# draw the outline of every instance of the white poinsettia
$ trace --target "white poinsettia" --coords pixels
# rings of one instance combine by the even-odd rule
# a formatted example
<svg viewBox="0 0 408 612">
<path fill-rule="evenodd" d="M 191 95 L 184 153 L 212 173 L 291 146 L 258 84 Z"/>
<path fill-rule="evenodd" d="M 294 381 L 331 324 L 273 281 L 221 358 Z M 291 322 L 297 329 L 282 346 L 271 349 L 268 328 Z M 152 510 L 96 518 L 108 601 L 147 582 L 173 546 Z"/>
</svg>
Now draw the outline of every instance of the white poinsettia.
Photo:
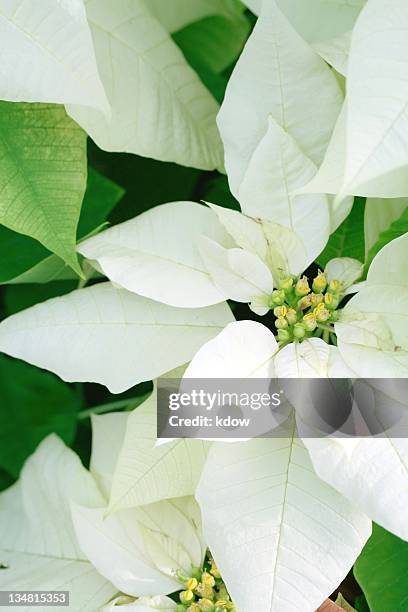
<svg viewBox="0 0 408 612">
<path fill-rule="evenodd" d="M 343 310 L 340 319 L 335 325 L 340 354 L 360 377 L 394 378 L 408 376 L 408 323 L 407 319 L 408 305 L 408 233 L 386 245 L 376 256 L 372 262 L 364 285 L 358 294 L 353 297 Z"/>
<path fill-rule="evenodd" d="M 25 464 L 20 481 L 0 495 L 1 561 L 7 568 L 0 576 L 0 583 L 4 588 L 47 589 L 58 590 L 70 583 L 70 603 L 74 609 L 102 609 L 114 607 L 118 600 L 107 603 L 119 590 L 131 597 L 130 602 L 139 610 L 174 609 L 174 602 L 163 595 L 184 588 L 176 574 L 177 570 L 190 576 L 192 566 L 201 567 L 205 552 L 200 529 L 200 516 L 197 504 L 192 497 L 162 500 L 156 503 L 127 509 L 106 517 L 107 499 L 97 485 L 109 490 L 117 457 L 124 433 L 127 414 L 112 414 L 95 418 L 93 424 L 93 447 L 90 472 L 83 468 L 78 457 L 53 434 L 45 439 Z"/>
<path fill-rule="evenodd" d="M 95 110 L 82 105 L 67 104 L 67 111 L 90 135 L 101 148 L 111 151 L 124 151 L 204 169 L 222 168 L 222 148 L 215 122 L 218 104 L 190 66 L 168 32 L 149 10 L 149 0 L 117 0 L 113 3 L 108 0 L 87 0 L 85 4 L 88 22 L 92 35 L 99 72 L 111 107 L 110 119 Z"/>
<path fill-rule="evenodd" d="M 37 0 L 33 6 L 22 7 L 20 0 L 10 0 L 0 6 L 0 31 L 4 45 L 2 54 L 0 98 L 13 101 L 54 102 L 65 104 L 68 114 L 84 128 L 101 148 L 111 151 L 124 151 L 204 169 L 222 168 L 222 147 L 215 121 L 218 104 L 191 67 L 167 30 L 149 9 L 149 0 L 73 0 L 55 3 L 51 0 Z M 217 4 L 188 12 L 182 0 L 172 0 L 172 8 L 181 24 L 209 12 L 223 12 Z M 179 13 L 175 2 L 181 4 Z"/>
<path fill-rule="evenodd" d="M 406 109 L 408 98 L 408 82 L 406 76 L 408 61 L 408 44 L 406 34 L 408 30 L 408 14 L 404 0 L 393 0 L 387 4 L 381 0 L 369 0 L 361 11 L 352 33 L 350 52 L 347 67 L 347 108 L 343 115 L 338 129 L 334 132 L 325 162 L 310 185 L 310 191 L 319 190 L 337 195 L 338 200 L 349 194 L 381 198 L 405 197 L 408 191 L 407 172 L 408 164 L 406 142 L 408 123 Z"/>
<path fill-rule="evenodd" d="M 277 0 L 277 4 L 281 10 L 303 38 L 313 44 L 319 41 L 330 41 L 340 36 L 344 33 L 352 29 L 360 11 L 367 0 L 337 0 L 333 1 L 321 0 Z M 256 15 L 260 14 L 263 0 L 245 0 L 244 2 Z"/>
<path fill-rule="evenodd" d="M 96 609 L 117 593 L 117 588 L 95 570 L 83 553 L 76 537 L 70 511 L 70 499 L 85 506 L 94 507 L 104 504 L 104 499 L 91 475 L 83 468 L 79 459 L 71 450 L 67 449 L 60 439 L 53 435 L 43 441 L 35 452 L 26 462 L 19 481 L 10 488 L 0 494 L 0 558 L 6 568 L 0 572 L 0 589 L 50 590 L 64 590 L 68 584 L 72 609 L 88 609 L 92 601 L 92 609 Z"/>
<path fill-rule="evenodd" d="M 0 8 L 0 31 L 3 44 L 0 72 L 0 99 L 14 101 L 37 102 L 52 102 L 89 106 L 101 113 L 110 116 L 110 106 L 99 73 L 83 0 L 73 0 L 69 3 L 49 0 L 39 0 L 29 6 L 22 7 L 20 0 L 12 0 L 7 2 L 2 2 Z"/>
</svg>

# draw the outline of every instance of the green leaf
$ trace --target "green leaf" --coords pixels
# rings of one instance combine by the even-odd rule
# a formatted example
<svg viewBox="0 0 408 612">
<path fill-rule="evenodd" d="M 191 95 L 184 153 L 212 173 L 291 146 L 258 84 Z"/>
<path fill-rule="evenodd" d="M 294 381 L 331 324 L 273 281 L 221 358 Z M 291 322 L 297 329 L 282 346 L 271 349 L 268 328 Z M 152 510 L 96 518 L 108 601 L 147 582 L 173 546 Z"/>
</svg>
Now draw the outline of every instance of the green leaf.
<svg viewBox="0 0 408 612">
<path fill-rule="evenodd" d="M 205 201 L 234 210 L 240 211 L 240 206 L 238 202 L 231 193 L 229 189 L 227 177 L 221 176 L 217 176 L 206 184 L 202 194 L 200 198 Z"/>
<path fill-rule="evenodd" d="M 4 490 L 13 484 L 14 479 L 4 470 L 0 468 L 0 491 Z"/>
<path fill-rule="evenodd" d="M 4 299 L 5 315 L 9 316 L 34 305 L 40 303 L 57 296 L 63 295 L 77 288 L 78 282 L 74 280 L 59 281 L 61 280 L 46 283 L 30 284 L 11 284 L 4 288 Z"/>
<path fill-rule="evenodd" d="M 390 227 L 381 233 L 377 241 L 368 252 L 366 263 L 366 273 L 372 261 L 378 252 L 388 243 L 402 235 L 408 232 L 408 206 L 399 219 L 393 222 Z"/>
<path fill-rule="evenodd" d="M 56 105 L 0 102 L 0 223 L 11 229 L 36 239 L 47 248 L 58 255 L 77 272 L 81 274 L 75 248 L 76 244 L 76 231 L 86 184 L 86 134 L 67 115 L 63 107 Z"/>
<path fill-rule="evenodd" d="M 31 238 L 15 232 L 3 226 L 0 226 L 0 283 L 41 283 L 56 279 L 73 279 L 78 277 L 59 256 L 53 255 L 39 243 Z M 77 231 L 78 238 L 84 237 L 104 222 L 111 211 L 122 197 L 124 193 L 123 189 L 90 167 L 88 173 L 87 188 L 85 194 Z"/>
<path fill-rule="evenodd" d="M 41 440 L 51 432 L 55 432 L 68 444 L 72 443 L 76 431 L 77 413 L 81 406 L 81 398 L 71 387 L 64 383 L 55 376 L 22 362 L 0 355 L 0 385 L 1 391 L 0 414 L 0 466 L 16 478 L 25 460 L 35 449 Z"/>
<path fill-rule="evenodd" d="M 350 257 L 363 262 L 365 254 L 364 245 L 364 218 L 365 198 L 356 197 L 351 212 L 331 236 L 324 250 L 317 259 L 317 263 L 323 268 L 326 266 L 327 262 L 334 258 L 341 257 Z"/>
<path fill-rule="evenodd" d="M 250 23 L 244 16 L 234 19 L 219 15 L 212 15 L 189 24 L 173 34 L 173 39 L 182 50 L 189 63 L 194 67 L 198 65 L 216 73 L 220 73 L 233 63 L 241 52 L 250 31 Z"/>
<path fill-rule="evenodd" d="M 406 585 L 408 572 L 408 544 L 374 523 L 373 533 L 355 564 L 354 569 L 354 574 L 366 597 L 371 612 L 405 612 L 408 608 L 408 597 Z"/>
<path fill-rule="evenodd" d="M 248 37 L 251 27 L 249 22 L 245 15 L 238 14 L 234 19 L 219 15 L 208 16 L 189 24 L 172 35 L 174 40 L 181 50 L 192 68 L 196 71 L 203 83 L 220 104 L 223 100 L 228 79 L 223 72 L 234 63 L 241 51 Z"/>
</svg>

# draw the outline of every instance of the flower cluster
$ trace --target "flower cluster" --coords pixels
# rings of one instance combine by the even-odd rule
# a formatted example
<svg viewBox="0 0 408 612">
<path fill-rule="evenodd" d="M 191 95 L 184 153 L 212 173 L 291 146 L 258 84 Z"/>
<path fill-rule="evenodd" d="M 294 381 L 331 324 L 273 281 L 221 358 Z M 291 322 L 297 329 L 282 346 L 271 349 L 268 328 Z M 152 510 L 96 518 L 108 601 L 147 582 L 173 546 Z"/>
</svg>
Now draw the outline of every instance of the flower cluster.
<svg viewBox="0 0 408 612">
<path fill-rule="evenodd" d="M 211 555 L 208 556 L 204 564 L 205 569 L 193 568 L 190 577 L 185 576 L 180 572 L 177 573 L 179 579 L 185 588 L 179 595 L 180 603 L 178 607 L 179 612 L 236 612 L 236 608 L 230 598 L 226 587 L 222 579 L 219 571 Z"/>
<path fill-rule="evenodd" d="M 337 309 L 341 301 L 343 288 L 340 282 L 334 279 L 329 282 L 325 274 L 320 271 L 313 280 L 311 289 L 307 277 L 286 276 L 279 283 L 279 288 L 272 293 L 270 303 L 276 318 L 275 325 L 277 332 L 277 336 L 281 346 L 293 341 L 301 341 L 308 338 L 322 336 L 327 343 L 332 339 L 335 343 L 333 323 L 337 321 L 339 316 Z"/>
</svg>

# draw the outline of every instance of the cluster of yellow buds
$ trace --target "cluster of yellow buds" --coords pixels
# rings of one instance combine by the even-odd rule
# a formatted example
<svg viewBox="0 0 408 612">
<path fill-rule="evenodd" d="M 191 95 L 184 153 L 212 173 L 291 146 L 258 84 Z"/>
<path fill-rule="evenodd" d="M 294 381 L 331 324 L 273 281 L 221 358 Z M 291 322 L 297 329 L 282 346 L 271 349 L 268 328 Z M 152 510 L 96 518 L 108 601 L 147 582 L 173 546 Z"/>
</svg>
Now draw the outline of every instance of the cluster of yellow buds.
<svg viewBox="0 0 408 612">
<path fill-rule="evenodd" d="M 179 594 L 179 598 L 180 602 L 177 608 L 177 612 L 236 612 L 235 606 L 231 600 L 225 585 L 222 580 L 220 573 L 212 557 L 208 554 L 202 570 L 196 567 L 192 568 L 191 576 L 185 576 L 180 572 L 177 573 L 178 578 L 185 588 Z"/>
<path fill-rule="evenodd" d="M 306 276 L 299 277 L 292 275 L 287 276 L 280 280 L 278 288 L 271 293 L 270 304 L 276 318 L 275 324 L 279 341 L 282 345 L 292 341 L 301 341 L 312 336 L 322 337 L 328 342 L 334 338 L 330 335 L 334 332 L 332 325 L 339 318 L 337 309 L 343 296 L 341 283 L 336 280 L 328 281 L 326 274 L 319 270 L 317 274 L 310 284 Z"/>
</svg>

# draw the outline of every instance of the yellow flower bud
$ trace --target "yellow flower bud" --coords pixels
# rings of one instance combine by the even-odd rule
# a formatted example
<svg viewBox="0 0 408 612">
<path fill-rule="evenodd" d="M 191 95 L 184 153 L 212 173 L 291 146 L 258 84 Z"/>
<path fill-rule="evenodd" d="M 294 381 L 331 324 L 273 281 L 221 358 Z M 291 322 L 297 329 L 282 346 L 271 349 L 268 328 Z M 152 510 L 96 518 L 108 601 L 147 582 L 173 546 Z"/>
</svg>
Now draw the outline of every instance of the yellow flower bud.
<svg viewBox="0 0 408 612">
<path fill-rule="evenodd" d="M 213 576 L 209 573 L 208 572 L 204 572 L 201 579 L 203 584 L 206 586 L 213 587 L 215 584 L 215 580 Z"/>
<path fill-rule="evenodd" d="M 188 589 L 189 590 L 182 591 L 180 592 L 179 597 L 181 602 L 186 604 L 192 602 L 194 599 L 194 595 L 193 591 Z"/>
<path fill-rule="evenodd" d="M 287 320 L 283 317 L 277 317 L 279 318 L 275 321 L 275 325 L 277 329 L 284 329 L 288 328 L 288 324 Z"/>
<path fill-rule="evenodd" d="M 317 276 L 315 277 L 313 281 L 312 288 L 315 293 L 320 293 L 324 291 L 327 285 L 327 278 L 325 274 L 320 271 L 319 271 Z"/>
<path fill-rule="evenodd" d="M 316 328 L 317 324 L 315 316 L 313 312 L 306 314 L 303 318 L 303 323 L 307 330 L 310 331 L 314 331 Z"/>
<path fill-rule="evenodd" d="M 204 598 L 204 599 L 199 600 L 198 604 L 202 612 L 213 612 L 215 608 L 213 603 L 211 600 L 207 599 Z"/>
<path fill-rule="evenodd" d="M 186 581 L 185 585 L 187 590 L 189 590 L 194 591 L 198 585 L 198 581 L 197 579 L 193 577 Z"/>
<path fill-rule="evenodd" d="M 281 289 L 285 291 L 285 293 L 290 293 L 293 287 L 293 278 L 290 276 L 288 276 L 280 281 L 279 285 Z"/>
<path fill-rule="evenodd" d="M 295 287 L 295 291 L 298 296 L 303 296 L 307 295 L 310 291 L 310 289 L 308 281 L 306 276 L 303 276 L 302 278 L 298 280 Z"/>
<path fill-rule="evenodd" d="M 326 306 L 329 310 L 334 310 L 338 307 L 339 303 L 339 298 L 335 295 L 331 293 L 326 293 L 324 297 L 324 301 Z"/>
<path fill-rule="evenodd" d="M 282 290 L 274 290 L 271 295 L 271 302 L 273 306 L 278 306 L 283 304 L 285 300 L 285 292 Z"/>
<path fill-rule="evenodd" d="M 323 308 L 319 309 L 317 313 L 315 313 L 316 319 L 319 322 L 323 322 L 327 321 L 330 317 L 331 314 L 329 310 L 323 306 Z"/>
<path fill-rule="evenodd" d="M 337 280 L 333 280 L 329 282 L 328 290 L 332 293 L 336 293 L 340 292 L 341 288 L 341 283 Z"/>
<path fill-rule="evenodd" d="M 193 603 L 192 605 L 187 608 L 187 611 L 183 606 L 183 611 L 186 610 L 186 612 L 202 612 L 202 610 L 199 605 L 198 603 Z"/>
<path fill-rule="evenodd" d="M 214 592 L 212 587 L 203 583 L 199 583 L 195 590 L 195 591 L 199 596 L 203 598 L 212 599 L 214 595 Z"/>
<path fill-rule="evenodd" d="M 323 302 L 324 298 L 324 295 L 320 293 L 316 293 L 318 294 L 313 294 L 309 297 L 311 297 L 311 304 L 312 306 L 316 306 L 322 302 Z"/>
<path fill-rule="evenodd" d="M 285 317 L 288 311 L 288 308 L 284 305 L 274 308 L 274 315 L 277 317 Z"/>
<path fill-rule="evenodd" d="M 313 295 L 309 295 L 311 294 L 305 296 L 299 300 L 297 305 L 300 310 L 304 310 L 311 306 L 312 302 Z"/>
<path fill-rule="evenodd" d="M 286 319 L 290 325 L 295 324 L 297 321 L 297 314 L 295 309 L 291 308 L 290 308 L 287 310 Z"/>
</svg>

